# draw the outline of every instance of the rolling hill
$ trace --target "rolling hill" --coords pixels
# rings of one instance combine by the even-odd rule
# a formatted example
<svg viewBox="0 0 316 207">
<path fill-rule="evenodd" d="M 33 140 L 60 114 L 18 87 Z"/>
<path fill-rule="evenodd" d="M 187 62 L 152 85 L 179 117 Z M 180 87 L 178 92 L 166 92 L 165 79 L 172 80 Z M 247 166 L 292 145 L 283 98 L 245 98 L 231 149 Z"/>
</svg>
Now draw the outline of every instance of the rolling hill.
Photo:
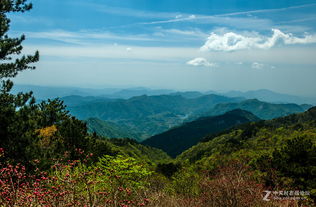
<svg viewBox="0 0 316 207">
<path fill-rule="evenodd" d="M 249 112 L 237 109 L 226 113 L 222 115 L 210 117 L 204 117 L 194 121 L 186 123 L 178 127 L 169 130 L 163 133 L 154 136 L 142 142 L 143 144 L 147 145 L 164 150 L 166 152 L 171 156 L 174 157 L 178 155 L 185 150 L 196 144 L 205 136 L 209 134 L 213 134 L 240 124 L 259 120 L 260 119 Z"/>
<path fill-rule="evenodd" d="M 205 115 L 211 116 L 223 114 L 228 111 L 230 111 L 236 109 L 240 109 L 248 111 L 252 113 L 262 119 L 266 120 L 284 116 L 295 113 L 303 112 L 307 110 L 308 108 L 312 107 L 311 105 L 307 105 L 287 104 L 274 104 L 260 101 L 256 99 L 251 99 L 236 103 L 221 103 L 217 105 L 213 108 L 204 114 Z"/>
</svg>

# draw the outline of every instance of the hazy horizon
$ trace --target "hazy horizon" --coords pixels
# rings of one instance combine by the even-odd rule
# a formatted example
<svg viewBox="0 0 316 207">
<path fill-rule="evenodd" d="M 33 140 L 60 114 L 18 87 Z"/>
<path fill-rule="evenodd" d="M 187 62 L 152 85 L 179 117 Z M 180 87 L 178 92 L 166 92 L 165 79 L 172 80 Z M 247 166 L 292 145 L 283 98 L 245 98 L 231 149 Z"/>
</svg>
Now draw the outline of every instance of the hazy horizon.
<svg viewBox="0 0 316 207">
<path fill-rule="evenodd" d="M 45 0 L 39 1 L 33 0 L 34 9 L 24 14 L 10 14 L 11 24 L 10 35 L 17 36 L 24 33 L 27 39 L 24 45 L 24 53 L 32 53 L 36 50 L 40 50 L 41 58 L 36 70 L 23 72 L 14 79 L 17 84 L 25 84 L 89 88 L 112 87 L 139 87 L 194 91 L 228 91 L 233 90 L 244 91 L 266 89 L 280 93 L 316 97 L 316 86 L 315 82 L 316 72 L 316 4 L 311 0 L 291 0 L 282 2 L 271 0 L 264 1 L 218 0 L 185 0 L 180 2 L 169 0 L 156 1 L 150 0 L 136 0 L 132 1 L 112 0 L 103 1 L 99 0 Z"/>
<path fill-rule="evenodd" d="M 79 86 L 69 85 L 70 86 L 64 85 L 49 85 L 27 84 L 22 84 L 18 83 L 13 86 L 19 88 L 16 92 L 20 91 L 20 87 L 25 87 L 38 88 L 61 89 L 74 89 L 72 90 L 78 89 L 96 91 L 102 92 L 100 91 L 105 90 L 104 95 L 113 93 L 118 92 L 122 90 L 139 90 L 158 91 L 160 90 L 172 93 L 177 92 L 193 92 L 208 93 L 213 94 L 211 93 L 216 93 L 224 95 L 226 94 L 224 93 L 237 92 L 245 93 L 250 92 L 256 92 L 263 91 L 292 96 L 295 96 L 305 98 L 316 98 L 316 94 L 315 96 L 303 96 L 305 95 L 286 93 L 282 92 L 263 88 L 251 90 L 238 90 L 234 89 L 228 90 L 201 90 L 195 89 L 197 90 L 191 89 L 177 89 L 158 87 L 135 86 L 112 85 L 104 86 L 82 86 L 84 87 Z M 112 91 L 108 93 L 107 94 L 108 91 Z M 167 93 L 162 93 L 165 94 L 169 94 Z"/>
</svg>

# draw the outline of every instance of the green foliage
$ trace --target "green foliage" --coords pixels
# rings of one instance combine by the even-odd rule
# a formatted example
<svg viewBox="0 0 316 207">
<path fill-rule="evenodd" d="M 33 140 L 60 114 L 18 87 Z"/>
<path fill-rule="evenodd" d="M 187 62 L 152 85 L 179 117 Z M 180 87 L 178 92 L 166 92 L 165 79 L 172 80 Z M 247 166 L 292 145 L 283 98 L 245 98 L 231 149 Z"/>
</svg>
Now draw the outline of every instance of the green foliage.
<svg viewBox="0 0 316 207">
<path fill-rule="evenodd" d="M 316 188 L 316 144 L 315 135 L 311 136 L 304 135 L 306 136 L 297 136 L 291 137 L 283 142 L 280 148 L 276 148 L 268 155 L 263 155 L 259 157 L 255 164 L 261 171 L 266 172 L 271 168 L 275 170 L 276 178 L 271 177 L 266 177 L 267 182 L 273 183 L 277 183 L 283 186 L 295 187 L 301 189 L 311 190 Z"/>
<path fill-rule="evenodd" d="M 126 157 L 119 155 L 115 157 L 106 155 L 99 159 L 99 162 L 95 165 L 100 168 L 105 175 L 106 176 L 114 179 L 111 184 L 113 189 L 117 188 L 118 186 L 127 187 L 134 189 L 143 188 L 149 184 L 146 180 L 153 172 L 149 170 L 147 164 L 142 163 L 131 157 Z"/>
<path fill-rule="evenodd" d="M 171 160 L 171 158 L 163 151 L 159 149 L 148 146 L 143 145 L 138 143 L 134 140 L 130 139 L 111 139 L 110 142 L 119 147 L 121 154 L 126 156 L 130 156 L 140 160 L 146 161 L 148 163 L 158 163 L 165 162 Z"/>
<path fill-rule="evenodd" d="M 199 186 L 200 176 L 196 171 L 193 166 L 191 166 L 187 165 L 177 172 L 172 176 L 172 180 L 167 190 L 168 191 L 173 194 L 178 194 L 186 196 L 195 196 L 199 194 Z"/>
</svg>

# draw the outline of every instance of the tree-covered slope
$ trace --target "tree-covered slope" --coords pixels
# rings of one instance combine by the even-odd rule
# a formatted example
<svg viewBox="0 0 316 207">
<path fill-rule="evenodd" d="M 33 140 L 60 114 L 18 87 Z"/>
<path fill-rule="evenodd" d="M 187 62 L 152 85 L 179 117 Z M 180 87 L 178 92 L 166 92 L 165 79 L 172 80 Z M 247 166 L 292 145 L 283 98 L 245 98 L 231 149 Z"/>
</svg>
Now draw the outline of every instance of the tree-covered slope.
<svg viewBox="0 0 316 207">
<path fill-rule="evenodd" d="M 169 154 L 174 157 L 178 155 L 185 150 L 198 143 L 202 138 L 208 134 L 213 134 L 240 124 L 260 120 L 256 116 L 246 111 L 238 110 L 238 109 L 226 113 L 222 115 L 211 117 L 204 117 L 194 121 L 186 123 L 178 127 L 172 129 L 163 133 L 156 135 L 144 141 L 143 144 L 155 147 L 163 150 Z"/>
<path fill-rule="evenodd" d="M 134 132 L 127 129 L 126 127 L 118 125 L 112 122 L 106 121 L 101 120 L 96 118 L 90 118 L 86 120 L 85 120 L 89 132 L 91 133 L 95 133 L 100 136 L 108 138 L 132 138 L 136 140 L 139 140 L 140 135 Z"/>
<path fill-rule="evenodd" d="M 251 99 L 236 103 L 221 103 L 217 105 L 205 114 L 210 115 L 218 115 L 237 108 L 248 111 L 252 113 L 262 119 L 266 120 L 284 116 L 295 113 L 303 112 L 307 109 L 306 105 L 301 106 L 296 104 L 274 104 L 260 101 L 256 99 Z"/>
<path fill-rule="evenodd" d="M 205 136 L 204 141 L 190 148 L 177 157 L 179 162 L 186 160 L 196 165 L 199 169 L 212 170 L 232 160 L 238 160 L 256 171 L 256 178 L 264 181 L 266 185 L 275 188 L 282 185 L 284 189 L 303 189 L 311 194 L 311 198 L 316 198 L 316 138 L 316 106 L 303 113 L 290 115 L 288 116 L 266 121 L 261 121 L 254 123 L 249 123 L 223 133 L 217 136 Z"/>
<path fill-rule="evenodd" d="M 201 142 L 187 150 L 177 157 L 181 160 L 188 159 L 192 161 L 197 161 L 216 154 L 230 154 L 244 150 L 248 150 L 258 155 L 260 151 L 268 151 L 279 146 L 286 140 L 296 137 L 310 137 L 316 143 L 316 106 L 307 111 L 299 114 L 294 114 L 276 119 L 244 124 L 230 130 L 224 131 L 216 136 L 211 135 L 205 136 Z"/>
<path fill-rule="evenodd" d="M 134 140 L 130 139 L 111 139 L 107 141 L 114 145 L 119 152 L 118 154 L 119 154 L 132 157 L 141 160 L 145 161 L 149 163 L 156 163 L 172 161 L 169 155 L 160 149 L 148 146 L 138 143 Z"/>
</svg>

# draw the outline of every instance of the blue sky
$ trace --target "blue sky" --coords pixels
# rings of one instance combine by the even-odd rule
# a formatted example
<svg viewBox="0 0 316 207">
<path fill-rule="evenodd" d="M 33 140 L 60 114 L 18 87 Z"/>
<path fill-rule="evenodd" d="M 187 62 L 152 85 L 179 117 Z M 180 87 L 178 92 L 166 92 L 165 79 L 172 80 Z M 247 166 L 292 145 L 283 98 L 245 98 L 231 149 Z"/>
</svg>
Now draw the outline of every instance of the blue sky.
<svg viewBox="0 0 316 207">
<path fill-rule="evenodd" d="M 38 49 L 41 54 L 41 61 L 37 64 L 38 70 L 24 72 L 15 79 L 17 83 L 29 84 L 92 87 L 125 87 L 142 86 L 154 88 L 166 88 L 184 90 L 252 90 L 264 88 L 285 93 L 316 96 L 316 2 L 309 0 L 293 0 L 283 1 L 267 0 L 263 1 L 241 0 L 95 0 L 33 0 L 34 10 L 23 14 L 9 14 L 12 21 L 10 34 L 16 36 L 22 33 L 26 34 L 25 52 L 30 53 Z"/>
</svg>

